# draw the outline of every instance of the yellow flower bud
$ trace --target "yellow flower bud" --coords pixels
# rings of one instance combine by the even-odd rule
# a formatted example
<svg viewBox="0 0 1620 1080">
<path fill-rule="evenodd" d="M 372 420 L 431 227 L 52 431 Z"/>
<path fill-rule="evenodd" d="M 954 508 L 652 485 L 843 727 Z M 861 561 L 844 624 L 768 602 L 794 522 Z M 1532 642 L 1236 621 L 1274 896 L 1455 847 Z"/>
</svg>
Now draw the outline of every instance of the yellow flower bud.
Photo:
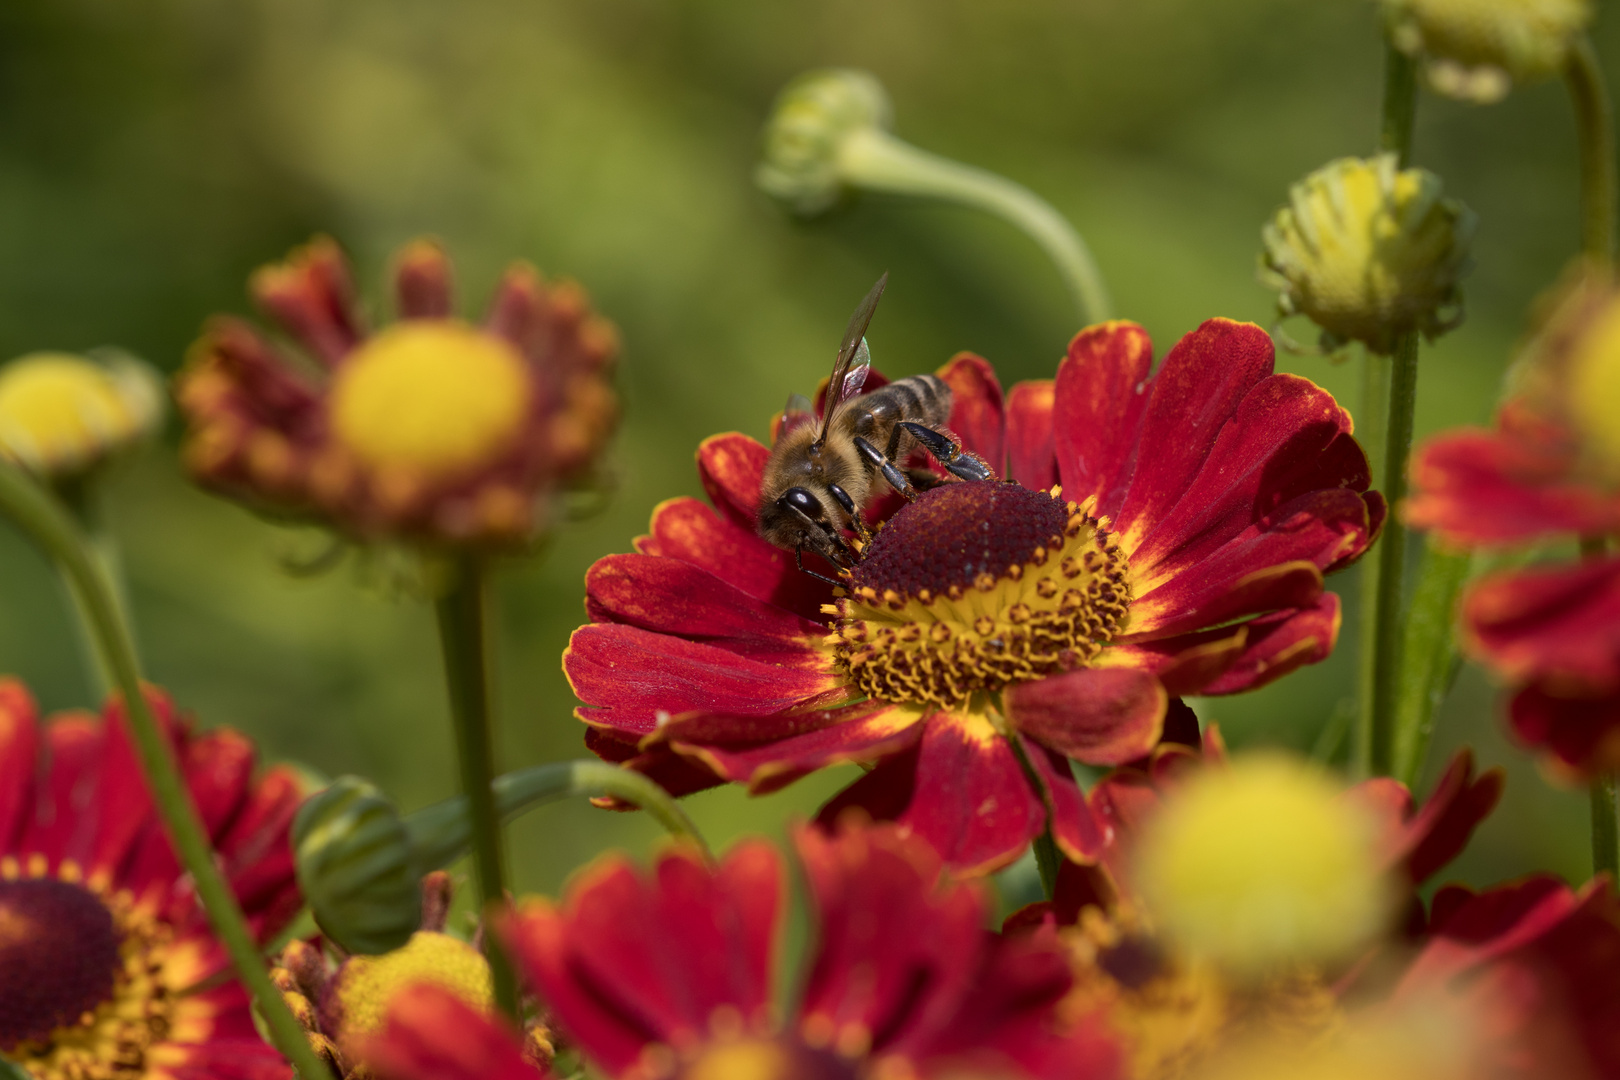
<svg viewBox="0 0 1620 1080">
<path fill-rule="evenodd" d="M 1469 247 L 1476 224 L 1475 214 L 1457 200 L 1442 197 L 1440 179 L 1421 169 L 1398 170 L 1392 154 L 1367 159 L 1343 158 L 1316 170 L 1291 188 L 1289 201 L 1262 230 L 1261 282 L 1279 290 L 1279 316 L 1306 315 L 1320 327 L 1322 349 L 1333 352 L 1349 341 L 1361 341 L 1374 352 L 1390 354 L 1399 336 L 1418 329 L 1431 339 L 1461 323 L 1463 302 L 1457 282 L 1469 267 Z"/>
<path fill-rule="evenodd" d="M 1360 805 L 1344 798 L 1336 783 L 1304 763 L 1280 754 L 1258 754 L 1234 760 L 1229 768 L 1207 767 L 1173 792 L 1145 831 L 1135 856 L 1134 877 L 1147 911 L 1164 937 L 1194 957 L 1208 958 L 1236 977 L 1254 977 L 1346 959 L 1385 929 L 1393 894 L 1376 850 L 1376 824 Z"/>
<path fill-rule="evenodd" d="M 122 353 L 110 353 L 100 360 L 56 352 L 37 352 L 14 360 L 0 370 L 0 451 L 48 480 L 76 476 L 154 432 L 163 417 L 164 394 L 159 376 L 146 364 Z"/>
<path fill-rule="evenodd" d="M 1573 40 L 1590 24 L 1595 10 L 1591 0 L 1383 0 L 1384 15 L 1392 43 L 1404 52 L 1422 60 L 1427 81 L 1438 92 L 1457 99 L 1485 103 L 1499 100 L 1513 87 L 1554 75 L 1563 68 Z"/>
<path fill-rule="evenodd" d="M 889 98 L 877 79 L 866 72 L 846 69 L 809 71 L 790 82 L 779 95 L 764 132 L 762 158 L 755 175 L 759 187 L 800 214 L 814 215 L 832 207 L 845 193 L 847 178 L 842 172 L 840 158 L 852 135 L 872 129 L 887 131 L 893 119 Z"/>
</svg>

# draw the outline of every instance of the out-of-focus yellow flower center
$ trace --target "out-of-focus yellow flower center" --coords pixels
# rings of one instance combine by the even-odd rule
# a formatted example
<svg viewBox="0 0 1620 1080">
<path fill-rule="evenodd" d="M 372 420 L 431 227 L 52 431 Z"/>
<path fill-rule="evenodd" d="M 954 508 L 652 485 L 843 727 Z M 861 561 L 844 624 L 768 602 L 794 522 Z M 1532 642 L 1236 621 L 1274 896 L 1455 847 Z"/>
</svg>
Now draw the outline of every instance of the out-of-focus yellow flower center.
<svg viewBox="0 0 1620 1080">
<path fill-rule="evenodd" d="M 1504 1062 L 1493 1059 L 1504 1050 L 1481 1036 L 1491 1031 L 1484 1017 L 1472 1017 L 1458 1003 L 1406 1002 L 1400 1010 L 1354 1016 L 1329 1034 L 1258 1029 L 1191 1074 L 1191 1080 L 1452 1080 L 1461 1080 L 1492 1074 Z"/>
<path fill-rule="evenodd" d="M 1568 369 L 1567 406 L 1586 450 L 1604 472 L 1612 477 L 1620 477 L 1620 302 L 1610 302 L 1582 338 L 1573 355 Z"/>
<path fill-rule="evenodd" d="M 1590 0 L 1384 0 L 1385 14 L 1394 43 L 1405 52 L 1425 57 L 1430 84 L 1442 93 L 1465 100 L 1487 102 L 1499 100 L 1513 85 L 1557 74 L 1565 61 L 1571 40 L 1592 20 L 1594 6 Z"/>
<path fill-rule="evenodd" d="M 527 366 L 514 345 L 456 320 L 410 320 L 393 325 L 368 340 L 348 358 L 335 376 L 330 393 L 331 422 L 335 435 L 361 460 L 374 467 L 436 479 L 475 469 L 502 453 L 520 432 L 529 409 L 532 386 Z"/>
<path fill-rule="evenodd" d="M 1149 913 L 1164 936 L 1195 956 L 1207 957 L 1238 977 L 1254 977 L 1344 958 L 1382 931 L 1390 909 L 1391 889 L 1377 859 L 1374 822 L 1326 776 L 1286 756 L 1265 754 L 1236 760 L 1229 768 L 1209 767 L 1172 793 L 1145 831 L 1136 851 L 1135 879 Z"/>
<path fill-rule="evenodd" d="M 54 475 L 80 470 L 142 435 L 155 418 L 159 407 L 159 392 L 149 377 L 138 371 L 132 360 L 127 367 L 111 368 L 78 356 L 60 353 L 35 353 L 17 359 L 0 371 L 0 450 L 43 474 Z"/>
<path fill-rule="evenodd" d="M 775 1041 L 748 1039 L 713 1044 L 702 1052 L 682 1073 L 682 1080 L 784 1080 L 792 1075 L 793 1059 L 786 1049 Z"/>
<path fill-rule="evenodd" d="M 474 1007 L 488 1012 L 493 1006 L 492 980 L 486 959 L 468 943 L 442 933 L 420 930 L 400 949 L 378 956 L 355 956 L 346 961 L 338 973 L 335 992 L 338 1003 L 339 1043 L 347 1053 L 353 1053 L 367 1036 L 381 1031 L 385 1023 L 389 1004 L 397 991 L 413 983 L 429 982 L 447 989 Z"/>
</svg>

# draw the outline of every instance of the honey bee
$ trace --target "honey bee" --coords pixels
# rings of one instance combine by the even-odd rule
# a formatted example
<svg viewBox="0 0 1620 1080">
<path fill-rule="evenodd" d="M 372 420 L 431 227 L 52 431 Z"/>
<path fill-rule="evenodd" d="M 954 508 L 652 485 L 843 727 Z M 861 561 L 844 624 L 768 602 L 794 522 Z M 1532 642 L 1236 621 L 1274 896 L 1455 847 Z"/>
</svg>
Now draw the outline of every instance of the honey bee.
<svg viewBox="0 0 1620 1080">
<path fill-rule="evenodd" d="M 854 565 L 858 554 L 844 536 L 846 527 L 864 543 L 870 537 L 861 514 L 880 480 L 909 499 L 920 489 L 942 482 L 928 470 L 905 471 L 899 465 L 918 446 L 930 453 L 948 472 L 964 481 L 989 480 L 994 473 L 982 459 L 963 450 L 939 430 L 951 415 L 952 395 L 949 386 L 935 375 L 925 374 L 902 379 L 869 393 L 861 393 L 872 361 L 865 334 L 888 279 L 883 275 L 854 312 L 836 356 L 819 425 L 809 416 L 810 402 L 797 395 L 789 401 L 778 436 L 763 473 L 758 533 L 775 546 L 794 551 L 799 569 L 830 581 L 804 566 L 803 553 L 807 548 L 842 569 Z"/>
</svg>

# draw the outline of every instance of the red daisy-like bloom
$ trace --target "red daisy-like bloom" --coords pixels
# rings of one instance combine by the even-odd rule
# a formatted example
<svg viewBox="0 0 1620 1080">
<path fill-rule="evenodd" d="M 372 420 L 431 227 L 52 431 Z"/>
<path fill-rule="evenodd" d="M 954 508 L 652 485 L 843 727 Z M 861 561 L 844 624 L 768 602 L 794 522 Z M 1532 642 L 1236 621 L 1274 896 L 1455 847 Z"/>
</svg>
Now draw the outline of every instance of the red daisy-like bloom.
<svg viewBox="0 0 1620 1080">
<path fill-rule="evenodd" d="M 945 483 L 898 507 L 891 497 L 868 509 L 879 531 L 838 595 L 755 534 L 766 447 L 739 433 L 712 437 L 698 449 L 699 474 L 715 508 L 685 497 L 659 505 L 636 553 L 604 557 L 587 574 L 588 625 L 576 631 L 564 660 L 593 751 L 646 772 L 678 794 L 733 780 L 763 793 L 830 764 L 854 760 L 876 766 L 823 811 L 827 821 L 852 805 L 923 834 L 958 872 L 984 872 L 1009 863 L 1047 826 L 1069 857 L 1088 862 L 1105 848 L 1105 824 L 1090 813 L 1067 760 L 1110 766 L 1140 757 L 1157 742 L 1168 702 L 1177 694 L 1227 694 L 1257 687 L 1332 651 L 1340 621 L 1337 597 L 1323 590 L 1323 575 L 1355 560 L 1375 537 L 1384 513 L 1347 413 L 1308 379 L 1273 372 L 1273 343 L 1260 327 L 1214 319 L 1183 339 L 1155 373 L 1148 335 L 1130 322 L 1096 325 L 1075 337 L 1054 381 L 1019 383 L 1005 399 L 988 363 L 964 353 L 939 371 L 953 393 L 949 428 L 975 453 L 1018 483 Z"/>
<path fill-rule="evenodd" d="M 0 1051 L 41 1080 L 108 1080 L 146 1077 L 173 1080 L 277 1080 L 291 1075 L 278 1054 L 258 1037 L 244 988 L 230 976 L 230 958 L 215 938 L 151 801 L 120 707 L 110 704 L 103 719 L 73 711 L 40 722 L 31 696 L 17 680 L 0 680 Z M 301 907 L 287 834 L 302 792 L 290 770 L 272 769 L 255 778 L 255 750 L 247 738 L 223 728 L 193 735 L 161 692 L 148 695 L 172 742 L 180 767 L 227 878 L 260 940 L 271 938 Z"/>
<path fill-rule="evenodd" d="M 1091 1017 L 1058 1010 L 1072 983 L 1064 955 L 1052 935 L 1008 938 L 983 930 L 987 899 L 976 883 L 941 883 L 942 864 L 932 848 L 890 825 L 872 826 L 846 819 L 833 834 L 802 828 L 795 837 L 814 911 L 814 942 L 802 987 L 786 1020 L 773 1003 L 775 955 L 787 882 L 779 854 L 765 841 L 743 842 L 712 870 L 686 847 L 664 855 L 649 876 L 617 857 L 600 861 L 576 882 L 561 905 L 528 901 L 506 919 L 502 934 L 535 992 L 546 1002 L 568 1044 L 613 1080 L 849 1080 L 892 1077 L 1000 1076 L 1084 1080 L 1119 1076 L 1116 1050 Z M 430 989 L 396 998 L 385 1034 L 374 1043 L 373 1067 L 394 1080 L 537 1076 L 522 1060 L 516 1039 L 476 1012 Z"/>
<path fill-rule="evenodd" d="M 184 462 L 201 484 L 281 515 L 318 517 L 363 540 L 395 537 L 451 544 L 512 545 L 530 539 L 547 524 L 549 495 L 585 474 L 615 425 L 618 407 L 607 378 L 618 347 L 613 325 L 593 313 L 582 290 L 569 283 L 545 284 L 532 266 L 517 263 L 504 275 L 482 326 L 474 326 L 453 315 L 449 262 L 437 245 L 419 240 L 398 253 L 392 283 L 400 319 L 374 333 L 366 330 L 345 256 L 333 241 L 320 237 L 279 264 L 263 267 L 252 278 L 253 297 L 307 355 L 292 357 L 240 319 L 213 319 L 176 380 L 176 396 L 189 425 Z"/>
</svg>

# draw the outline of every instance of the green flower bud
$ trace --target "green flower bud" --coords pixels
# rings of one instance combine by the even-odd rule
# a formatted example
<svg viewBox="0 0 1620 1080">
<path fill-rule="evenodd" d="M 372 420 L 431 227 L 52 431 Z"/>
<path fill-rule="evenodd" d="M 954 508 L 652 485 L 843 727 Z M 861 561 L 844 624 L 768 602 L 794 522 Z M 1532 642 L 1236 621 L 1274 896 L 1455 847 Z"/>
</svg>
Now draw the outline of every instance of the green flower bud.
<svg viewBox="0 0 1620 1080">
<path fill-rule="evenodd" d="M 1461 323 L 1462 301 L 1458 281 L 1469 267 L 1468 250 L 1477 221 L 1473 212 L 1456 200 L 1442 197 L 1440 179 L 1421 169 L 1397 170 L 1395 158 L 1387 154 L 1368 159 L 1339 158 L 1292 186 L 1289 201 L 1262 230 L 1261 282 L 1279 290 L 1279 316 L 1306 315 L 1320 327 L 1322 349 L 1333 352 L 1349 341 L 1360 341 L 1376 353 L 1391 354 L 1398 337 L 1418 329 L 1431 339 Z"/>
<path fill-rule="evenodd" d="M 841 159 L 852 135 L 870 130 L 887 131 L 893 121 L 889 96 L 876 78 L 867 73 L 848 69 L 827 69 L 804 73 L 788 84 L 780 94 L 764 132 L 762 159 L 755 180 L 764 191 L 788 205 L 794 212 L 809 216 L 828 210 L 844 196 L 849 180 L 843 171 Z"/>
<path fill-rule="evenodd" d="M 292 836 L 299 885 L 316 921 L 326 936 L 354 954 L 376 955 L 402 947 L 419 928 L 422 918 L 421 878 L 407 826 L 392 803 L 374 785 L 357 777 L 345 776 L 304 802 L 294 821 Z"/>
<path fill-rule="evenodd" d="M 1513 87 L 1557 74 L 1563 67 L 1574 39 L 1591 23 L 1595 11 L 1591 0 L 1382 0 L 1390 39 L 1401 51 L 1422 60 L 1427 81 L 1438 92 L 1454 98 L 1484 103 L 1499 100 Z"/>
</svg>

